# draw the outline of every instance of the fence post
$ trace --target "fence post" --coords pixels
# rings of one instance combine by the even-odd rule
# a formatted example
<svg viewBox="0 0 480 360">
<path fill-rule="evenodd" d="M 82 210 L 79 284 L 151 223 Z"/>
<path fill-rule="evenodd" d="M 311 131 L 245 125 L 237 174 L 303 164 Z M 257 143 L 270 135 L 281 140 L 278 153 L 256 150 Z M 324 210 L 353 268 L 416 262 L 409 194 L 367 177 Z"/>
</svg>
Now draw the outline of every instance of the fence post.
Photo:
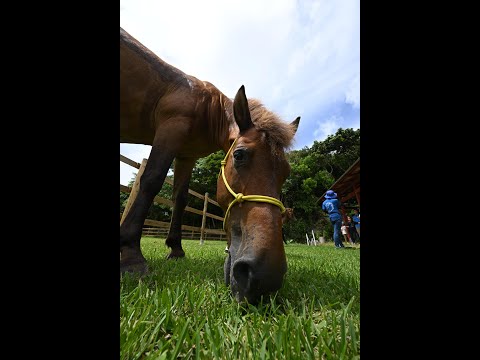
<svg viewBox="0 0 480 360">
<path fill-rule="evenodd" d="M 139 191 L 140 183 L 140 179 L 145 169 L 146 163 L 147 163 L 147 159 L 143 159 L 141 165 L 137 174 L 128 199 L 121 219 L 120 221 L 120 225 L 122 224 L 130 209 Z"/>
<path fill-rule="evenodd" d="M 206 222 L 206 216 L 208 204 L 208 196 L 209 196 L 208 192 L 206 193 L 205 194 L 204 205 L 203 209 L 202 220 L 201 230 L 200 237 L 200 245 L 203 245 L 204 243 L 204 233 Z"/>
</svg>

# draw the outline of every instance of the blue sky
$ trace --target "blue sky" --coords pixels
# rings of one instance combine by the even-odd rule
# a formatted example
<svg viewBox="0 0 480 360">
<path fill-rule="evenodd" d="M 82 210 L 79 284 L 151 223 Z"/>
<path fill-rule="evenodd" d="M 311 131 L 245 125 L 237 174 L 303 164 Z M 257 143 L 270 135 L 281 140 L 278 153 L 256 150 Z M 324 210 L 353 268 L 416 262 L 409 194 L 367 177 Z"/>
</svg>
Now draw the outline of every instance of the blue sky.
<svg viewBox="0 0 480 360">
<path fill-rule="evenodd" d="M 321 141 L 341 128 L 360 129 L 360 0 L 169 0 L 120 0 L 120 26 L 165 61 L 186 73 L 212 83 L 226 95 L 233 98 L 240 86 L 244 84 L 247 97 L 257 98 L 284 120 L 290 122 L 300 115 L 301 119 L 292 149 L 299 149 L 312 145 L 315 140 Z M 149 156 L 150 146 L 126 144 L 120 144 L 120 153 L 138 162 Z M 137 170 L 120 162 L 120 183 L 126 185 Z"/>
</svg>

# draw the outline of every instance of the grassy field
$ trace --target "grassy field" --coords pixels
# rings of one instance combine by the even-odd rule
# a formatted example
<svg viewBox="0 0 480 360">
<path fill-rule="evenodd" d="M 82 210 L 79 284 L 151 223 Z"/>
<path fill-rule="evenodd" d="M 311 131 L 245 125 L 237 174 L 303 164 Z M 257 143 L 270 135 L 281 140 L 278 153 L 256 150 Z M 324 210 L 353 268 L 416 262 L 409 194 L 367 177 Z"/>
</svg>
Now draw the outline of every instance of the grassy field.
<svg viewBox="0 0 480 360">
<path fill-rule="evenodd" d="M 285 245 L 288 269 L 283 288 L 266 303 L 255 306 L 238 304 L 231 295 L 223 280 L 223 270 L 225 241 L 207 241 L 200 247 L 198 240 L 183 240 L 186 258 L 175 261 L 165 260 L 168 250 L 163 239 L 144 237 L 142 241 L 142 249 L 152 272 L 141 279 L 128 274 L 122 277 L 120 291 L 120 359 L 360 359 L 360 250 L 356 249 L 337 250 L 330 243 L 316 247 L 297 244 Z"/>
</svg>

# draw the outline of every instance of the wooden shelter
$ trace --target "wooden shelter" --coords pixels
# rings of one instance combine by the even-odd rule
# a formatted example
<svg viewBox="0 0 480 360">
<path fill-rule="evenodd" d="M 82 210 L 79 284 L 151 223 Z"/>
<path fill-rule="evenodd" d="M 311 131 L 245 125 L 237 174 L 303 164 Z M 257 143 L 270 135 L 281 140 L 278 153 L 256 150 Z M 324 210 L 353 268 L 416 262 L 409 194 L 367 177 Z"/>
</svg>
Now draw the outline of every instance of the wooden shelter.
<svg viewBox="0 0 480 360">
<path fill-rule="evenodd" d="M 330 188 L 332 190 L 337 193 L 337 197 L 343 205 L 347 201 L 355 197 L 359 208 L 360 206 L 360 158 L 358 158 L 337 180 Z M 342 218 L 345 223 L 347 223 L 347 216 L 345 207 L 341 207 L 340 210 L 342 214 Z M 316 201 L 322 204 L 325 199 L 326 192 Z M 351 234 L 348 234 L 349 239 Z"/>
<path fill-rule="evenodd" d="M 358 206 L 360 206 L 360 158 L 358 158 L 330 188 L 337 193 L 337 197 L 343 204 L 355 196 Z M 317 201 L 323 202 L 325 198 L 326 191 Z"/>
</svg>

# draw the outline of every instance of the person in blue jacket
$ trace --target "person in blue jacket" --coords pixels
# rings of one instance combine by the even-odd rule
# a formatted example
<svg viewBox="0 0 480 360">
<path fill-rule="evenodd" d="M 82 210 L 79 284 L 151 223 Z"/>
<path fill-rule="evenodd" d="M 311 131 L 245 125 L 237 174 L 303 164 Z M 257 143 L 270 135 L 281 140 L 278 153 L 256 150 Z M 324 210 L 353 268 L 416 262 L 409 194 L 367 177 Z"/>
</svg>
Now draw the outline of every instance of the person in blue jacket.
<svg viewBox="0 0 480 360">
<path fill-rule="evenodd" d="M 358 209 L 354 209 L 354 215 L 351 217 L 355 225 L 357 232 L 360 238 L 360 214 Z"/>
<path fill-rule="evenodd" d="M 337 194 L 332 190 L 328 190 L 325 195 L 325 200 L 322 204 L 322 210 L 328 213 L 330 221 L 333 225 L 334 233 L 333 235 L 335 247 L 338 249 L 344 248 L 341 238 L 342 236 L 341 231 L 342 219 L 342 215 L 340 211 L 341 203 L 337 198 Z"/>
</svg>

